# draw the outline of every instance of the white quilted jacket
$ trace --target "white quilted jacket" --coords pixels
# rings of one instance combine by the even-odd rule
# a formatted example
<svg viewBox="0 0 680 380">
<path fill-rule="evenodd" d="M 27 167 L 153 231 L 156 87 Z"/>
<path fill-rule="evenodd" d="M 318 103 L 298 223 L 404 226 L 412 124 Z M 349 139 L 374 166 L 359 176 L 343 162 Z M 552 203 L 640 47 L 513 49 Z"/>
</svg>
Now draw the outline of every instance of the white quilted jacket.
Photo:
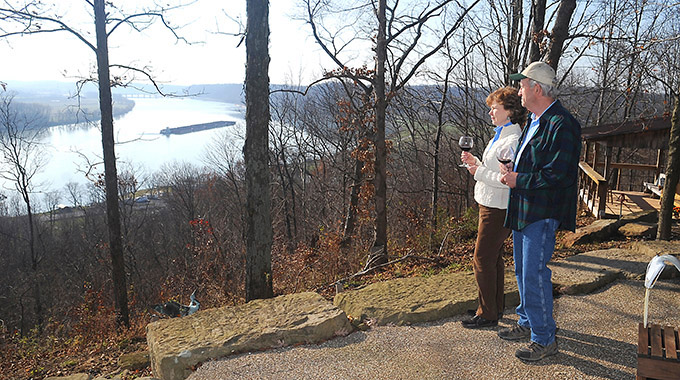
<svg viewBox="0 0 680 380">
<path fill-rule="evenodd" d="M 477 203 L 487 207 L 501 209 L 507 209 L 509 194 L 509 188 L 500 182 L 501 175 L 500 170 L 499 163 L 496 157 L 497 152 L 502 148 L 510 146 L 517 152 L 518 141 L 522 130 L 518 124 L 513 124 L 502 129 L 499 139 L 491 147 L 491 140 L 487 145 L 484 151 L 481 161 L 475 157 L 477 168 L 474 178 L 476 182 L 474 190 L 474 198 Z"/>
</svg>

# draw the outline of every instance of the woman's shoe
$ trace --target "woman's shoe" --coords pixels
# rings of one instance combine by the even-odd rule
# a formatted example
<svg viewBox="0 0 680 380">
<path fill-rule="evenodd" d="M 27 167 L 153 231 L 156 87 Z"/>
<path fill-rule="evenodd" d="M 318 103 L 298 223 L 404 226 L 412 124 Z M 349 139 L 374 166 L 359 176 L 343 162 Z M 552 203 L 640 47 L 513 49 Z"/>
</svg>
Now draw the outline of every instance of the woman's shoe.
<svg viewBox="0 0 680 380">
<path fill-rule="evenodd" d="M 478 309 L 467 309 L 466 313 L 471 316 L 476 316 L 477 310 Z M 502 319 L 503 317 L 503 313 L 502 311 L 498 313 L 498 320 Z"/>
<path fill-rule="evenodd" d="M 477 315 L 469 319 L 463 320 L 461 322 L 464 328 L 476 328 L 493 327 L 498 325 L 498 320 L 489 320 Z"/>
</svg>

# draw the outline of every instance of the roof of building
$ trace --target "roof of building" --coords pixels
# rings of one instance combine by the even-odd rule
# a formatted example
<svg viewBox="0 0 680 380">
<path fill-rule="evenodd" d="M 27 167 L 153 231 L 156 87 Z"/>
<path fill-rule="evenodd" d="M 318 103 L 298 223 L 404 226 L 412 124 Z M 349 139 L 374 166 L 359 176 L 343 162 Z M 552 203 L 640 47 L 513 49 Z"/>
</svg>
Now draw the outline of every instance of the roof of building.
<svg viewBox="0 0 680 380">
<path fill-rule="evenodd" d="M 659 149 L 668 147 L 669 132 L 671 125 L 670 116 L 666 116 L 628 121 L 603 125 L 594 127 L 588 127 L 582 128 L 582 138 L 587 141 L 599 142 L 605 145 L 639 148 Z"/>
</svg>

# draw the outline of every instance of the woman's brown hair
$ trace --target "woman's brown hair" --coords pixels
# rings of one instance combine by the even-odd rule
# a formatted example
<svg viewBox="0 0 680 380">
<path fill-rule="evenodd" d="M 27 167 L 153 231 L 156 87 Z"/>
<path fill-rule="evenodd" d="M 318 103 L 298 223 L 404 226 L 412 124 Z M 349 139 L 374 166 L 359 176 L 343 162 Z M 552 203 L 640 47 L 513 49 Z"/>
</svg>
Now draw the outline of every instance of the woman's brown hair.
<svg viewBox="0 0 680 380">
<path fill-rule="evenodd" d="M 511 87 L 502 87 L 492 92 L 486 99 L 487 106 L 490 106 L 494 103 L 501 105 L 508 111 L 511 112 L 509 116 L 512 123 L 519 124 L 522 128 L 527 121 L 528 111 L 522 106 L 520 97 L 518 94 L 518 89 Z"/>
</svg>

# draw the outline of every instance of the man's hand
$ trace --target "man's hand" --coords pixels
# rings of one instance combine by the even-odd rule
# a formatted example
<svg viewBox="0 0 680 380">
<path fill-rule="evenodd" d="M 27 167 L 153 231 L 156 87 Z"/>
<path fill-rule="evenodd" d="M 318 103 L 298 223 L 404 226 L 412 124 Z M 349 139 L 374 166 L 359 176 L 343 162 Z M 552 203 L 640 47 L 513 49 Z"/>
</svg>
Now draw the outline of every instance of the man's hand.
<svg viewBox="0 0 680 380">
<path fill-rule="evenodd" d="M 500 182 L 506 185 L 511 188 L 516 188 L 517 172 L 507 172 L 501 177 Z"/>
</svg>

